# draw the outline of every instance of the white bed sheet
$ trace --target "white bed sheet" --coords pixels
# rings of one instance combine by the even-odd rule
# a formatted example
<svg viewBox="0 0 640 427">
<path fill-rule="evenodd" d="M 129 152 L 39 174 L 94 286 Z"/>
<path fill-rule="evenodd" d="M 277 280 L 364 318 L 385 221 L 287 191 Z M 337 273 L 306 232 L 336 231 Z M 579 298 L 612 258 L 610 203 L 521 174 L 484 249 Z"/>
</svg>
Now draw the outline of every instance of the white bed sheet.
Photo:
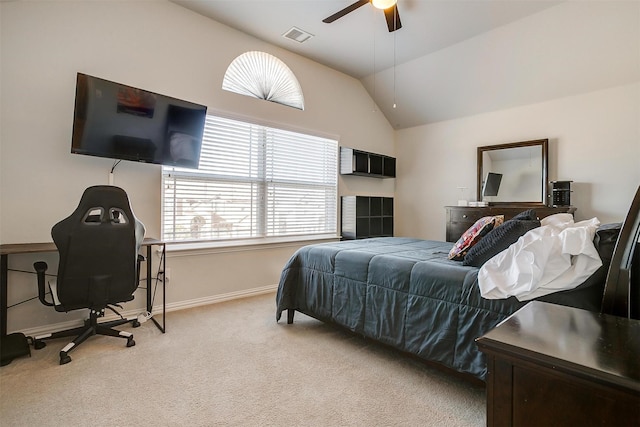
<svg viewBox="0 0 640 427">
<path fill-rule="evenodd" d="M 488 299 L 501 299 L 514 296 L 522 302 L 556 292 L 575 288 L 595 272 L 603 264 L 593 243 L 595 233 L 601 222 L 596 218 L 575 223 L 572 215 L 564 213 L 549 216 L 541 220 L 541 226 L 526 233 L 515 243 L 486 262 L 479 271 L 478 279 L 481 295 Z"/>
</svg>

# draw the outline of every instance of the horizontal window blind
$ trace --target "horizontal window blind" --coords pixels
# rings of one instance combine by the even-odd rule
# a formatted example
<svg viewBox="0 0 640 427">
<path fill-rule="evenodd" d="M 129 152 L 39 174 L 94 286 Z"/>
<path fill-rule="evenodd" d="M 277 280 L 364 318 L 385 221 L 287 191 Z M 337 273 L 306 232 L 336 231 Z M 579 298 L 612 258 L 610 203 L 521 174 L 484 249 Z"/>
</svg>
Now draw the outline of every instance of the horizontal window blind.
<svg viewBox="0 0 640 427">
<path fill-rule="evenodd" d="M 337 233 L 337 141 L 220 117 L 207 116 L 199 166 L 197 170 L 163 166 L 162 236 L 165 241 L 177 241 L 243 239 Z"/>
</svg>

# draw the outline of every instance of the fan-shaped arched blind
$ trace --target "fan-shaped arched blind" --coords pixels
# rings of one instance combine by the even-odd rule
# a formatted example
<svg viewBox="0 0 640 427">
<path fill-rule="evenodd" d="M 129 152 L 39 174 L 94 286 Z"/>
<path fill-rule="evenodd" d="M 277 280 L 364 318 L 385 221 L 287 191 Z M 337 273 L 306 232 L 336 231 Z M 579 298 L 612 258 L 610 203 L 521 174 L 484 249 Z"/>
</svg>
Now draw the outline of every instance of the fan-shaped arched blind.
<svg viewBox="0 0 640 427">
<path fill-rule="evenodd" d="M 234 59 L 227 69 L 223 80 L 222 89 L 240 94 L 270 101 L 304 110 L 304 102 L 302 90 L 295 76 L 285 63 L 276 57 L 267 53 L 258 51 L 250 51 L 243 54 Z"/>
</svg>

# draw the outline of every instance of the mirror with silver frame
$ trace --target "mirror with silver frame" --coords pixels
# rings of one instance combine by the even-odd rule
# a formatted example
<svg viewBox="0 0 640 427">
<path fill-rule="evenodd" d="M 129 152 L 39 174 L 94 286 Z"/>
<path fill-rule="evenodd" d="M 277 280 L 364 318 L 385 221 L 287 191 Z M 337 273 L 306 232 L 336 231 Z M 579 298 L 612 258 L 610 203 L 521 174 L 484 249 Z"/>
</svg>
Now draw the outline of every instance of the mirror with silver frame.
<svg viewBox="0 0 640 427">
<path fill-rule="evenodd" d="M 546 200 L 548 177 L 548 139 L 535 140 L 479 147 L 477 149 L 477 200 L 487 202 L 492 205 L 504 204 L 515 205 L 546 205 Z M 497 179 L 499 175 L 502 179 Z"/>
</svg>

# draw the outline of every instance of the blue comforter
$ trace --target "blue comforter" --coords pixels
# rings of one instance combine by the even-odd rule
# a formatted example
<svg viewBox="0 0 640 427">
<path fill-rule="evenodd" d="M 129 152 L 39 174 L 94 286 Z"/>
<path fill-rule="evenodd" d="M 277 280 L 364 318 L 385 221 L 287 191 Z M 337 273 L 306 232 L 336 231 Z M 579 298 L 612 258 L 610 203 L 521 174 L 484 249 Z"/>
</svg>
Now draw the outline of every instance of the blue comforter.
<svg viewBox="0 0 640 427">
<path fill-rule="evenodd" d="M 294 254 L 283 269 L 277 294 L 277 321 L 284 310 L 296 310 L 321 320 L 337 324 L 357 333 L 464 373 L 483 379 L 486 374 L 485 356 L 477 349 L 475 340 L 525 304 L 514 299 L 490 300 L 481 298 L 477 283 L 478 268 L 464 266 L 447 258 L 452 243 L 405 238 L 390 237 L 336 242 L 303 247 Z"/>
</svg>

